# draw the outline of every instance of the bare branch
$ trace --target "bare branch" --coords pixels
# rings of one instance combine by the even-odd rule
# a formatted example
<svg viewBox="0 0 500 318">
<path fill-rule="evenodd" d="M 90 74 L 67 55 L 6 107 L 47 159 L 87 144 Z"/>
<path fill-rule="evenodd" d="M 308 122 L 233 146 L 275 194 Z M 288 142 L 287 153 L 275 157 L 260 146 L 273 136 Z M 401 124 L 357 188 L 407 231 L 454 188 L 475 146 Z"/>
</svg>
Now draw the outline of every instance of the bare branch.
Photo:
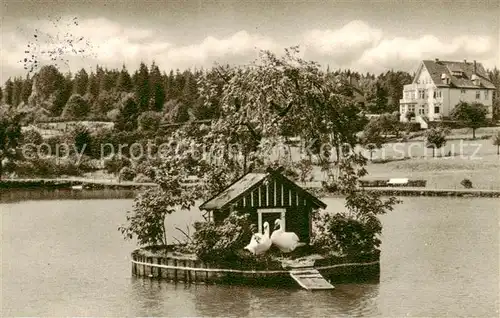
<svg viewBox="0 0 500 318">
<path fill-rule="evenodd" d="M 180 240 L 175 237 L 172 238 L 180 245 L 183 245 L 183 241 L 182 243 Z"/>
<path fill-rule="evenodd" d="M 184 231 L 181 229 L 177 227 L 175 227 L 175 229 L 182 233 L 188 240 L 192 242 L 192 239 L 189 234 L 188 234 Z"/>
</svg>

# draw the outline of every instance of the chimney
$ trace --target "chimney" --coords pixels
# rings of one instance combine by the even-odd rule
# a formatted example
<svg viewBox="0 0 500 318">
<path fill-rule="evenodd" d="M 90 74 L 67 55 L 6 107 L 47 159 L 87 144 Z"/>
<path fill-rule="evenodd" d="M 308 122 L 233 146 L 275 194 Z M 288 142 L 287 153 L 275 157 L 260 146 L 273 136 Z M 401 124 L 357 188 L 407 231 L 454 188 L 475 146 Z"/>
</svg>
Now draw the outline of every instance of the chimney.
<svg viewBox="0 0 500 318">
<path fill-rule="evenodd" d="M 477 74 L 477 67 L 476 60 L 474 60 L 473 63 L 473 74 Z"/>
<path fill-rule="evenodd" d="M 467 60 L 465 59 L 464 58 L 464 63 L 467 64 Z"/>
</svg>

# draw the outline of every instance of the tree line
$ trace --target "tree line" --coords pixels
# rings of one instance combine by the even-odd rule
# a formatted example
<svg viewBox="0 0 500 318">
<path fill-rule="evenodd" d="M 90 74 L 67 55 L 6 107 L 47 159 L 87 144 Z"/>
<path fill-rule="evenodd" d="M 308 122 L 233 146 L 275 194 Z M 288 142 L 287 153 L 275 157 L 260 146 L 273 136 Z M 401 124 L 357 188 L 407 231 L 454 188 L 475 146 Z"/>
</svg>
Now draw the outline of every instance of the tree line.
<svg viewBox="0 0 500 318">
<path fill-rule="evenodd" d="M 208 70 L 199 69 L 182 71 L 178 70 L 163 71 L 153 62 L 150 68 L 142 61 L 138 69 L 131 75 L 124 64 L 122 69 L 108 69 L 99 65 L 90 74 L 83 68 L 74 74 L 70 73 L 63 74 L 53 65 L 44 66 L 33 76 L 9 78 L 0 89 L 0 102 L 16 109 L 26 107 L 31 109 L 32 116 L 27 120 L 40 121 L 55 119 L 68 120 L 96 119 L 114 121 L 120 130 L 135 130 L 141 118 L 147 128 L 156 127 L 157 122 L 182 123 L 192 119 L 200 120 L 217 118 L 220 113 L 217 103 L 211 103 L 212 107 L 208 107 L 200 99 L 199 91 L 200 85 L 199 81 L 203 73 L 208 73 L 209 77 L 218 78 L 221 72 L 228 67 L 214 67 Z M 331 77 L 340 78 L 349 85 L 342 85 L 343 95 L 353 98 L 366 113 L 380 114 L 398 112 L 404 85 L 411 83 L 412 75 L 406 72 L 391 70 L 378 75 L 367 73 L 363 74 L 349 70 L 333 70 L 327 69 L 326 74 Z M 494 98 L 494 114 L 498 116 L 500 105 L 500 71 L 496 68 L 488 72 L 490 79 L 497 88 Z M 224 82 L 214 89 L 220 92 Z"/>
<path fill-rule="evenodd" d="M 141 114 L 147 113 L 146 117 L 154 117 L 167 122 L 180 123 L 193 119 L 211 119 L 217 117 L 220 111 L 217 107 L 211 109 L 204 106 L 199 97 L 199 80 L 204 69 L 162 72 L 154 62 L 149 66 L 142 62 L 137 70 L 131 75 L 124 64 L 121 70 L 97 66 L 95 70 L 89 73 L 83 68 L 74 74 L 70 73 L 63 74 L 53 65 L 44 66 L 33 76 L 9 78 L 0 89 L 0 100 L 5 104 L 15 108 L 29 107 L 36 108 L 32 120 L 48 120 L 52 118 L 77 119 L 99 118 L 115 121 L 122 130 L 137 129 L 137 120 Z M 377 76 L 369 73 L 363 74 L 346 70 L 328 70 L 326 74 L 346 78 L 352 85 L 344 87 L 344 94 L 353 98 L 371 113 L 381 113 L 398 111 L 399 101 L 402 96 L 403 85 L 411 83 L 411 74 L 399 71 L 389 71 Z M 215 67 L 206 71 L 216 78 L 223 67 Z"/>
</svg>

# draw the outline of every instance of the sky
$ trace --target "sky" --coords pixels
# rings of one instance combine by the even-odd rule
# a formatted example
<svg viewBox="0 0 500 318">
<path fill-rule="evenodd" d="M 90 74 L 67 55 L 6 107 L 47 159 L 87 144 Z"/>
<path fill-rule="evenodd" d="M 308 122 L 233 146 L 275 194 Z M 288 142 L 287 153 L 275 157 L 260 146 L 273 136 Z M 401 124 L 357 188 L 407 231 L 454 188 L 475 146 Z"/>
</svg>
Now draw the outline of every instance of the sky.
<svg viewBox="0 0 500 318">
<path fill-rule="evenodd" d="M 215 63 L 244 64 L 254 60 L 260 50 L 270 50 L 280 55 L 286 47 L 299 45 L 303 57 L 334 69 L 348 68 L 362 72 L 378 73 L 393 70 L 415 71 L 420 60 L 439 58 L 443 60 L 476 60 L 488 68 L 500 67 L 500 0 L 444 0 L 312 1 L 210 1 L 206 0 L 178 1 L 127 0 L 115 1 L 94 0 L 90 1 L 0 0 L 0 83 L 13 76 L 26 76 L 31 57 L 39 61 L 37 66 L 57 62 L 61 71 L 75 72 L 84 67 L 91 71 L 97 64 L 111 68 L 121 68 L 124 64 L 130 72 L 136 70 L 142 61 L 149 65 L 154 61 L 162 70 L 210 67 Z M 49 51 L 56 57 L 56 61 L 50 61 Z"/>
</svg>

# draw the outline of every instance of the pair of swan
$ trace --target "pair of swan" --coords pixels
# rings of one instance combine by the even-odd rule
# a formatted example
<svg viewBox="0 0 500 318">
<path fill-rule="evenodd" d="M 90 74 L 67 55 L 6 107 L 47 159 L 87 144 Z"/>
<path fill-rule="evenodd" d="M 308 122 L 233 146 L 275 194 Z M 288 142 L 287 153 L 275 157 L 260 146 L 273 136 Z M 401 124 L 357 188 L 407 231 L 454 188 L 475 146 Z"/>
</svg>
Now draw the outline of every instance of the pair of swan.
<svg viewBox="0 0 500 318">
<path fill-rule="evenodd" d="M 299 242 L 299 237 L 293 232 L 285 232 L 283 222 L 283 220 L 279 219 L 275 219 L 275 230 L 270 237 L 269 234 L 269 223 L 267 222 L 263 223 L 264 232 L 263 234 L 259 233 L 255 233 L 252 237 L 251 241 L 245 248 L 255 255 L 259 255 L 264 253 L 270 248 L 272 244 L 276 245 L 283 253 L 289 253 L 293 251 L 298 247 L 305 244 Z"/>
</svg>

